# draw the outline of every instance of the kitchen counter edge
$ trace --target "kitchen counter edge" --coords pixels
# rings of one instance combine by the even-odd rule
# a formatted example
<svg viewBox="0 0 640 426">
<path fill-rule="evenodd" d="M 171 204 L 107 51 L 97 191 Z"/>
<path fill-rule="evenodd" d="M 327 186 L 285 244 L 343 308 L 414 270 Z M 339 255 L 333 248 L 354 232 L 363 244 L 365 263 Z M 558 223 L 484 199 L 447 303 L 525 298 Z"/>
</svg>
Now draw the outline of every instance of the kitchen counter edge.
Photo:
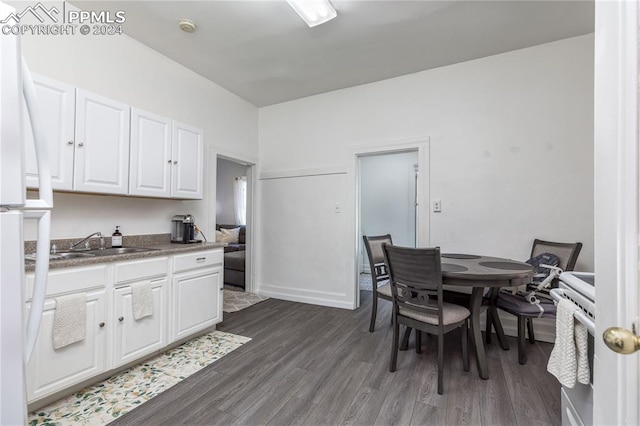
<svg viewBox="0 0 640 426">
<path fill-rule="evenodd" d="M 109 256 L 86 257 L 52 261 L 49 262 L 49 270 L 57 269 L 105 263 L 116 262 L 179 254 L 223 248 L 228 244 L 222 243 L 208 242 L 210 243 L 181 244 L 169 243 L 153 245 L 145 245 L 144 248 L 154 249 L 149 251 L 143 252 L 120 254 Z M 25 272 L 33 272 L 35 269 L 35 262 L 25 262 Z"/>
</svg>

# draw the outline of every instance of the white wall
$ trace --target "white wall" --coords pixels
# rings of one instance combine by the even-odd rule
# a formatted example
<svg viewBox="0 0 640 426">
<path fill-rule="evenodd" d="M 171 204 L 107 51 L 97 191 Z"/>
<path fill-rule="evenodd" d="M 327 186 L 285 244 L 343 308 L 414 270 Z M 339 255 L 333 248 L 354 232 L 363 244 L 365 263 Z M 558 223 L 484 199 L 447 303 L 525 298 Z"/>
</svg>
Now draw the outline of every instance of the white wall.
<svg viewBox="0 0 640 426">
<path fill-rule="evenodd" d="M 278 200 L 287 200 L 287 218 L 305 217 L 306 212 L 331 212 L 333 199 L 308 197 L 303 205 L 286 193 L 295 185 L 297 193 L 331 193 L 356 180 L 351 165 L 353 151 L 414 139 L 430 140 L 430 198 L 442 200 L 442 213 L 430 213 L 429 245 L 441 247 L 444 252 L 469 252 L 526 260 L 534 237 L 559 241 L 580 241 L 585 244 L 577 266 L 581 270 L 593 270 L 593 35 L 587 35 L 289 102 L 260 109 L 260 169 L 262 177 L 289 176 L 285 179 L 261 181 L 258 216 L 261 220 L 257 245 L 257 289 L 269 288 L 269 294 L 292 298 L 300 294 L 323 294 L 318 299 L 334 298 L 335 304 L 354 303 L 349 289 L 354 286 L 355 256 L 355 197 L 346 201 L 343 215 L 326 214 L 340 223 L 323 221 L 318 215 L 306 222 L 313 232 L 335 237 L 330 241 L 309 240 L 303 229 L 282 227 L 276 213 L 282 210 Z M 280 243 L 294 239 L 318 255 L 317 263 L 344 270 L 329 287 L 323 277 L 307 276 L 305 280 L 296 280 L 307 266 L 305 250 L 286 250 Z M 323 171 L 345 170 L 341 181 L 322 175 Z M 273 272 L 283 268 L 299 269 L 284 277 Z M 308 173 L 319 174 L 316 179 L 294 176 Z M 277 280 L 280 289 L 271 288 Z"/>
<path fill-rule="evenodd" d="M 216 196 L 216 223 L 221 224 L 236 224 L 235 211 L 234 191 L 233 187 L 235 177 L 247 176 L 247 166 L 220 158 L 217 159 L 217 174 L 216 183 L 217 187 Z"/>
<path fill-rule="evenodd" d="M 221 152 L 234 157 L 257 161 L 258 151 L 258 112 L 257 108 L 208 80 L 126 36 L 27 36 L 22 39 L 24 55 L 31 70 L 40 74 L 203 129 L 205 142 L 205 199 L 201 201 L 160 200 L 106 196 L 94 196 L 58 193 L 54 198 L 55 207 L 52 225 L 52 238 L 79 237 L 98 230 L 111 234 L 114 225 L 121 225 L 124 234 L 168 233 L 171 229 L 170 220 L 174 214 L 192 213 L 208 237 L 212 240 L 215 221 L 215 183 L 217 154 Z M 35 239 L 35 231 L 30 224 L 25 231 L 25 239 Z"/>
</svg>

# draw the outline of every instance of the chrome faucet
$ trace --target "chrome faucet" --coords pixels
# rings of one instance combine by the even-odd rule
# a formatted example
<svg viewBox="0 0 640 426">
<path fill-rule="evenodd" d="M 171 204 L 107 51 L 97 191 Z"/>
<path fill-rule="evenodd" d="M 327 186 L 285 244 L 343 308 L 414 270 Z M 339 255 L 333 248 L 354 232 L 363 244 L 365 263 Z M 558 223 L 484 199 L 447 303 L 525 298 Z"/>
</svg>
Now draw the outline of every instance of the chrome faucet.
<svg viewBox="0 0 640 426">
<path fill-rule="evenodd" d="M 74 243 L 70 244 L 69 250 L 71 251 L 78 250 L 90 250 L 89 241 L 89 239 L 95 236 L 99 238 L 100 240 L 100 250 L 103 250 L 105 247 L 105 243 L 104 238 L 101 233 L 102 232 L 96 232 L 91 234 L 85 238 Z M 85 243 L 85 244 L 84 248 L 78 248 L 76 247 L 83 243 Z"/>
</svg>

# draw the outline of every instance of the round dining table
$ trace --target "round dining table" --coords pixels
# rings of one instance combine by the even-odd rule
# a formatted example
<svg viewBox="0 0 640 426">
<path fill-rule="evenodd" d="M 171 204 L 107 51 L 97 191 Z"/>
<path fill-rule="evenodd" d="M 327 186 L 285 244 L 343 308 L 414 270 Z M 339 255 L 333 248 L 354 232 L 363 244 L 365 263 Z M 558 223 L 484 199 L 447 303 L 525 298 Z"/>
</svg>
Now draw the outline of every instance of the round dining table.
<svg viewBox="0 0 640 426">
<path fill-rule="evenodd" d="M 441 257 L 442 280 L 444 285 L 472 288 L 470 303 L 471 318 L 471 332 L 476 351 L 476 359 L 480 378 L 489 379 L 488 365 L 480 325 L 480 317 L 485 289 L 493 287 L 513 287 L 529 283 L 533 275 L 533 267 L 526 263 L 509 259 L 469 254 L 443 253 Z"/>
</svg>

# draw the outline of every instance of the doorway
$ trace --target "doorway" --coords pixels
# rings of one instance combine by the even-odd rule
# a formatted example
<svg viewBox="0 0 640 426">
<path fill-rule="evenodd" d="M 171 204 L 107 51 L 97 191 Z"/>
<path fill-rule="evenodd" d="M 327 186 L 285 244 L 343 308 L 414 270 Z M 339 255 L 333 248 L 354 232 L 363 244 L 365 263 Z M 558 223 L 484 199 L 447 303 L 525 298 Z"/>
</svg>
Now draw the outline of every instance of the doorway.
<svg viewBox="0 0 640 426">
<path fill-rule="evenodd" d="M 250 292 L 252 287 L 251 261 L 252 205 L 252 179 L 253 169 L 252 165 L 224 157 L 217 156 L 216 179 L 216 241 L 228 243 L 224 250 L 224 288 L 233 291 Z"/>
<path fill-rule="evenodd" d="M 418 213 L 418 189 L 419 165 L 418 149 L 409 151 L 389 152 L 362 155 L 358 157 L 359 207 L 359 231 L 358 240 L 359 248 L 358 252 L 359 290 L 364 291 L 372 291 L 371 275 L 367 254 L 362 241 L 362 235 L 378 235 L 391 234 L 394 244 L 407 247 L 416 247 L 418 239 L 417 233 Z"/>
</svg>

